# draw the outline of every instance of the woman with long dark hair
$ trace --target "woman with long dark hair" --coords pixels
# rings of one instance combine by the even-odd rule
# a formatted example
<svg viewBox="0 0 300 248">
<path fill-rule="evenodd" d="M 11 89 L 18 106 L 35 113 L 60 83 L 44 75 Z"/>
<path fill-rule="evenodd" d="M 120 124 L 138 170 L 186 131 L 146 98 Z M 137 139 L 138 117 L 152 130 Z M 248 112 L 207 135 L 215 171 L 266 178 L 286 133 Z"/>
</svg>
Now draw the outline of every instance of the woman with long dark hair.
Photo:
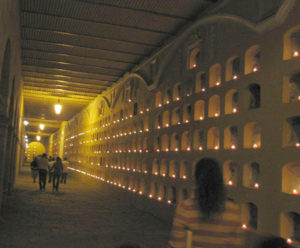
<svg viewBox="0 0 300 248">
<path fill-rule="evenodd" d="M 60 178 L 63 172 L 63 165 L 62 161 L 60 157 L 58 157 L 57 156 L 56 161 L 50 169 L 50 171 L 54 170 L 53 175 L 53 193 L 56 189 L 57 192 L 59 190 L 59 186 Z"/>
<path fill-rule="evenodd" d="M 196 164 L 195 175 L 196 188 L 195 191 L 195 197 L 187 200 L 181 201 L 177 207 L 173 222 L 173 226 L 169 243 L 169 247 L 176 248 L 185 248 L 187 241 L 187 233 L 191 233 L 190 244 L 192 248 L 238 248 L 243 247 L 243 237 L 241 227 L 241 216 L 239 206 L 230 201 L 226 200 L 226 193 L 223 178 L 222 171 L 217 161 L 209 158 L 203 158 Z"/>
</svg>

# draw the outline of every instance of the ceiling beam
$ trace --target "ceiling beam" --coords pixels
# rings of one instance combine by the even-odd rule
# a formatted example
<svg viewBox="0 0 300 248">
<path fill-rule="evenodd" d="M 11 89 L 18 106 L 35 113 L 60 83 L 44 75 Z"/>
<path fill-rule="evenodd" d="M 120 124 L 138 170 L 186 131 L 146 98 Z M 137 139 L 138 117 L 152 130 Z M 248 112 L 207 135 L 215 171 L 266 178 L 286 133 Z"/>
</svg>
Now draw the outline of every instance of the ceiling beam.
<svg viewBox="0 0 300 248">
<path fill-rule="evenodd" d="M 31 59 L 44 61 L 52 63 L 63 64 L 65 64 L 73 66 L 82 66 L 94 68 L 99 69 L 109 70 L 121 72 L 125 71 L 122 69 L 111 67 L 105 67 L 96 65 L 92 65 L 84 63 L 79 63 L 74 61 L 76 61 L 76 58 L 73 59 L 75 60 L 71 62 L 61 59 L 63 58 L 60 58 L 56 60 L 50 60 L 46 58 L 42 58 L 35 56 L 30 56 L 26 55 L 28 56 L 22 56 L 23 59 Z"/>
<path fill-rule="evenodd" d="M 105 89 L 111 85 L 112 84 L 104 81 L 88 80 L 88 79 L 69 77 L 60 75 L 56 75 L 44 73 L 38 73 L 27 71 L 23 71 L 23 76 L 24 80 L 35 81 L 41 82 L 62 83 L 75 85 L 79 86 L 95 88 L 101 89 Z"/>
<path fill-rule="evenodd" d="M 29 122 L 28 126 L 40 126 L 40 124 L 44 124 L 45 126 L 45 128 L 60 128 L 60 125 L 58 124 L 52 124 L 48 123 L 46 124 L 42 119 L 38 124 L 37 122 L 35 123 Z"/>
<path fill-rule="evenodd" d="M 81 59 L 85 59 L 97 62 L 98 61 L 99 63 L 103 62 L 108 63 L 106 62 L 111 62 L 123 64 L 129 65 L 133 65 L 136 63 L 123 61 L 119 60 L 109 59 L 96 58 L 98 57 L 84 56 L 74 55 L 70 53 L 66 52 L 67 53 L 60 53 L 52 51 L 46 51 L 41 49 L 33 48 L 25 48 L 23 49 L 22 50 L 22 54 L 27 53 L 39 53 L 46 54 L 63 57 L 72 57 L 75 59 L 77 58 Z"/>
<path fill-rule="evenodd" d="M 101 91 L 105 90 L 108 88 L 105 86 L 96 86 L 84 84 L 83 85 L 81 84 L 63 81 L 46 79 L 33 78 L 27 77 L 26 76 L 22 78 L 25 85 L 33 85 L 45 87 L 52 86 L 57 86 L 55 85 L 73 88 L 75 88 L 79 90 L 83 90 L 90 91 L 98 93 Z"/>
<path fill-rule="evenodd" d="M 85 46 L 75 45 L 64 43 L 52 41 L 48 41 L 37 39 L 29 38 L 31 39 L 21 39 L 22 41 L 33 42 L 45 43 L 45 47 L 47 47 L 47 45 L 51 45 L 51 44 L 62 47 L 68 47 L 74 49 L 74 48 L 78 48 L 88 50 L 94 50 L 113 53 L 118 54 L 130 55 L 135 56 L 146 58 L 147 56 L 147 54 L 140 54 L 142 53 L 124 51 L 108 49 L 91 47 L 89 46 Z M 33 45 L 32 50 L 34 47 Z M 46 27 L 45 30 L 47 30 Z M 22 47 L 24 50 L 23 46 Z"/>
<path fill-rule="evenodd" d="M 134 32 L 146 32 L 156 34 L 164 35 L 170 37 L 174 36 L 176 34 L 172 33 L 153 29 L 149 28 L 145 28 L 127 25 L 125 25 L 121 23 L 114 23 L 101 21 L 97 21 L 95 20 L 82 18 L 78 16 L 78 17 L 63 15 L 58 15 L 53 13 L 30 10 L 28 10 L 22 9 L 21 11 L 22 15 L 24 13 L 32 15 L 39 15 L 45 17 L 52 17 L 66 20 L 70 21 L 74 21 L 87 23 L 91 23 L 104 26 L 111 26 L 108 28 L 112 29 L 111 28 L 115 27 L 127 30 L 134 30 Z"/>
<path fill-rule="evenodd" d="M 98 94 L 94 93 L 82 92 L 74 91 L 65 89 L 53 88 L 42 88 L 34 86 L 24 86 L 23 89 L 26 90 L 32 90 L 40 92 L 43 92 L 45 94 L 49 92 L 52 93 L 56 94 L 57 92 L 63 94 L 72 94 L 85 97 L 93 97 L 93 98 L 97 97 Z"/>
<path fill-rule="evenodd" d="M 28 118 L 23 118 L 32 123 L 36 122 L 37 123 L 43 122 L 44 124 L 48 124 L 59 125 L 59 128 L 62 121 L 58 120 L 51 120 L 39 118 L 34 118 L 30 117 Z"/>
<path fill-rule="evenodd" d="M 30 68 L 32 72 L 39 72 L 40 69 L 44 74 L 45 72 L 45 71 L 49 73 L 50 71 L 52 74 L 52 71 L 54 75 L 59 75 L 57 74 L 69 76 L 72 75 L 73 78 L 74 76 L 75 75 L 79 75 L 84 78 L 85 75 L 87 78 L 88 79 L 97 80 L 97 77 L 104 76 L 115 78 L 115 80 L 116 80 L 120 77 L 115 76 L 111 76 L 102 74 L 98 74 L 85 72 L 81 72 L 64 69 L 58 68 L 52 68 L 34 65 L 24 65 L 21 67 L 25 67 L 25 71 L 26 71 Z M 115 81 L 108 81 L 114 83 L 117 81 Z M 24 69 L 23 70 L 24 72 Z"/>
<path fill-rule="evenodd" d="M 29 135 L 40 136 L 49 136 L 53 134 L 51 133 L 37 132 L 29 131 L 25 131 L 25 134 Z"/>
</svg>

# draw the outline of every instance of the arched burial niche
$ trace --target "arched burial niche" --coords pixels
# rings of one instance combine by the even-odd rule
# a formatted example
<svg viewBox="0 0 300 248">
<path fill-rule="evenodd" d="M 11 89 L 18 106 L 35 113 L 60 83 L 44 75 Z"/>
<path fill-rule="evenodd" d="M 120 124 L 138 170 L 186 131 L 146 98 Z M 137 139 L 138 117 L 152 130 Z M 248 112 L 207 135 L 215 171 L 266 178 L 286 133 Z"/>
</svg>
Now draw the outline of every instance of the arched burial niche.
<svg viewBox="0 0 300 248">
<path fill-rule="evenodd" d="M 300 194 L 300 163 L 294 163 L 293 162 L 286 164 L 282 169 L 282 192 L 290 194 L 294 194 L 296 195 Z"/>
<path fill-rule="evenodd" d="M 201 49 L 199 47 L 195 47 L 194 45 L 188 49 L 188 60 L 187 65 L 188 69 L 192 69 L 197 67 L 200 63 L 201 55 Z"/>
<path fill-rule="evenodd" d="M 171 204 L 176 204 L 177 202 L 177 190 L 175 186 L 173 186 L 169 188 L 168 193 L 168 203 Z"/>
<path fill-rule="evenodd" d="M 249 74 L 257 71 L 260 70 L 261 49 L 260 46 L 256 45 L 255 45 L 253 46 L 252 46 L 246 51 L 245 56 L 245 74 Z"/>
<path fill-rule="evenodd" d="M 170 163 L 169 168 L 169 177 L 176 178 L 179 176 L 179 162 L 174 160 L 173 159 Z"/>
<path fill-rule="evenodd" d="M 210 149 L 219 150 L 220 146 L 220 136 L 219 129 L 216 127 L 212 127 L 208 130 L 207 137 L 207 149 Z"/>
<path fill-rule="evenodd" d="M 242 213 L 242 228 L 244 229 L 248 229 L 248 228 L 256 230 L 257 229 L 258 217 L 258 211 L 257 207 L 254 203 L 250 202 L 246 203 L 244 203 L 243 202 L 241 211 Z"/>
<path fill-rule="evenodd" d="M 211 117 L 219 117 L 220 115 L 220 96 L 216 95 L 214 95 L 209 98 L 209 103 L 208 116 Z"/>
<path fill-rule="evenodd" d="M 163 127 L 169 127 L 170 125 L 170 115 L 169 111 L 165 111 L 163 114 L 163 122 L 162 120 Z"/>
<path fill-rule="evenodd" d="M 233 150 L 237 148 L 238 146 L 238 128 L 234 126 L 229 126 L 225 128 L 224 133 L 224 149 L 231 149 Z"/>
<path fill-rule="evenodd" d="M 205 142 L 205 138 L 204 135 L 205 135 L 203 130 L 196 130 L 194 131 L 193 140 L 193 149 L 196 150 L 200 150 L 200 151 L 204 149 Z"/>
<path fill-rule="evenodd" d="M 162 118 L 160 114 L 158 114 L 155 118 L 155 129 L 160 129 L 162 126 Z"/>
<path fill-rule="evenodd" d="M 287 119 L 283 126 L 283 146 L 293 146 L 300 147 L 300 116 L 295 116 Z"/>
<path fill-rule="evenodd" d="M 159 160 L 158 159 L 154 159 L 152 163 L 152 174 L 154 175 L 158 175 L 159 173 Z"/>
<path fill-rule="evenodd" d="M 261 147 L 261 129 L 259 125 L 255 122 L 251 122 L 247 124 L 246 124 L 244 128 L 244 148 L 251 148 L 256 149 Z"/>
<path fill-rule="evenodd" d="M 226 93 L 225 100 L 225 114 L 233 114 L 238 112 L 238 108 L 239 94 L 236 89 L 232 89 Z"/>
<path fill-rule="evenodd" d="M 192 105 L 189 104 L 185 106 L 183 112 L 183 122 L 185 123 L 189 123 L 192 119 Z"/>
<path fill-rule="evenodd" d="M 162 160 L 161 162 L 160 171 L 160 175 L 164 177 L 166 177 L 168 174 L 168 168 L 169 162 L 166 160 Z"/>
<path fill-rule="evenodd" d="M 259 178 L 260 174 L 260 165 L 256 162 L 250 162 L 252 163 L 247 163 L 244 165 L 243 176 L 243 185 L 246 187 L 250 188 L 254 188 L 258 189 L 260 186 Z"/>
<path fill-rule="evenodd" d="M 209 87 L 213 87 L 218 86 L 221 84 L 221 65 L 219 64 L 214 64 L 216 65 L 211 66 L 209 70 Z"/>
<path fill-rule="evenodd" d="M 154 140 L 154 150 L 158 152 L 160 152 L 161 148 L 161 140 L 160 136 L 156 136 Z"/>
<path fill-rule="evenodd" d="M 179 108 L 175 108 L 174 110 L 173 108 L 172 115 L 171 124 L 173 125 L 177 125 L 181 124 L 181 109 Z"/>
<path fill-rule="evenodd" d="M 291 102 L 295 102 L 300 101 L 300 72 L 293 74 L 290 78 L 288 77 L 284 77 L 283 82 L 283 102 L 286 103 Z"/>
<path fill-rule="evenodd" d="M 293 245 L 299 245 L 300 241 L 300 214 L 295 212 L 294 212 L 290 212 L 281 213 L 280 216 L 280 236 L 288 240 L 289 243 L 293 243 Z"/>
<path fill-rule="evenodd" d="M 168 152 L 169 150 L 169 136 L 167 134 L 163 134 L 162 137 L 162 146 L 161 144 L 162 151 Z"/>
<path fill-rule="evenodd" d="M 300 25 L 297 25 L 285 33 L 284 38 L 284 46 L 283 57 L 285 61 L 294 57 L 299 57 L 300 53 Z"/>
<path fill-rule="evenodd" d="M 180 166 L 179 177 L 183 179 L 185 179 L 190 178 L 191 174 L 190 176 L 190 167 L 188 161 L 181 161 Z"/>
<path fill-rule="evenodd" d="M 248 86 L 248 96 L 249 94 L 248 101 L 248 109 L 255 109 L 260 107 L 260 99 L 261 101 L 260 92 L 260 85 L 256 84 L 252 84 Z"/>
<path fill-rule="evenodd" d="M 175 85 L 173 89 L 173 101 L 177 101 L 180 100 L 182 93 L 182 87 L 180 83 L 179 83 L 175 84 Z"/>
<path fill-rule="evenodd" d="M 155 107 L 161 107 L 162 105 L 162 94 L 159 90 L 156 94 L 155 101 Z"/>
<path fill-rule="evenodd" d="M 198 72 L 196 75 L 196 79 L 195 92 L 197 93 L 201 92 L 205 92 L 207 88 L 207 77 L 206 73 L 202 71 L 203 72 Z"/>
<path fill-rule="evenodd" d="M 189 131 L 185 131 L 182 135 L 181 142 L 181 150 L 184 151 L 190 151 L 191 149 L 191 142 L 190 135 Z"/>
<path fill-rule="evenodd" d="M 1 73 L 0 88 L 0 112 L 1 114 L 6 111 L 7 98 L 9 93 L 9 87 L 10 67 L 10 63 L 11 49 L 10 40 L 8 39 L 4 53 L 4 55 Z"/>
<path fill-rule="evenodd" d="M 172 100 L 172 93 L 171 89 L 167 89 L 165 92 L 164 97 L 164 104 L 169 104 Z"/>
<path fill-rule="evenodd" d="M 237 79 L 240 75 L 240 58 L 236 56 L 232 56 L 234 57 L 229 58 L 226 63 L 226 71 L 225 80 L 228 81 Z"/>
<path fill-rule="evenodd" d="M 204 120 L 205 118 L 205 101 L 203 100 L 199 100 L 195 102 L 194 113 L 194 120 Z"/>
<path fill-rule="evenodd" d="M 160 201 L 164 201 L 167 200 L 167 187 L 164 185 L 160 185 L 159 190 L 159 195 L 157 199 Z"/>
<path fill-rule="evenodd" d="M 179 139 L 179 135 L 177 133 L 173 133 L 171 137 L 171 142 L 170 147 L 172 151 L 177 151 L 175 152 L 179 151 L 179 144 L 180 140 Z"/>
<path fill-rule="evenodd" d="M 230 160 L 228 161 L 226 161 L 223 165 L 223 175 L 224 183 L 229 186 L 236 186 L 237 184 L 237 171 L 238 165 L 234 162 Z"/>
</svg>

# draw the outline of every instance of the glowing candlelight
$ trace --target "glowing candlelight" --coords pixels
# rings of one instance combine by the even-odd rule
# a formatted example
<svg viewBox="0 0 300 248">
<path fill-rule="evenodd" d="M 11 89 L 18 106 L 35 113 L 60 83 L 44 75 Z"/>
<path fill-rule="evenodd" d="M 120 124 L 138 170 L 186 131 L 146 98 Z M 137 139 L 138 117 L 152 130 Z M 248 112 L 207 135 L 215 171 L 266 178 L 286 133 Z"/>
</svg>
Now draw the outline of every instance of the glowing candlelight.
<svg viewBox="0 0 300 248">
<path fill-rule="evenodd" d="M 296 143 L 296 147 L 300 147 L 300 143 L 298 143 L 300 142 Z"/>
<path fill-rule="evenodd" d="M 165 127 L 169 127 L 169 126 L 168 122 L 165 126 Z"/>
<path fill-rule="evenodd" d="M 178 97 L 176 97 L 177 102 L 179 100 L 181 99 Z"/>
<path fill-rule="evenodd" d="M 219 146 L 217 144 L 215 147 L 214 145 L 214 150 L 218 150 L 219 148 Z"/>
<path fill-rule="evenodd" d="M 253 144 L 253 148 L 258 148 L 258 146 L 255 142 L 255 144 Z"/>
<path fill-rule="evenodd" d="M 217 117 L 220 115 L 217 113 L 215 113 L 214 116 Z"/>
<path fill-rule="evenodd" d="M 198 148 L 201 152 L 203 149 L 203 147 L 201 146 Z"/>
<path fill-rule="evenodd" d="M 201 115 L 199 119 L 202 120 L 205 118 L 202 116 Z"/>
<path fill-rule="evenodd" d="M 233 185 L 233 181 L 231 180 L 229 180 L 228 183 L 228 185 L 232 186 Z"/>
<path fill-rule="evenodd" d="M 298 51 L 294 51 L 293 53 L 293 57 L 298 57 L 299 56 L 299 52 Z"/>
<path fill-rule="evenodd" d="M 236 146 L 235 145 L 231 145 L 231 149 L 234 149 L 232 150 L 236 149 Z"/>
<path fill-rule="evenodd" d="M 187 151 L 190 151 L 192 149 L 189 147 L 187 147 Z"/>
<path fill-rule="evenodd" d="M 218 80 L 216 83 L 216 86 L 219 86 L 220 84 L 220 82 Z"/>
<path fill-rule="evenodd" d="M 171 102 L 168 100 L 167 99 L 166 104 L 169 104 Z"/>
<path fill-rule="evenodd" d="M 152 194 L 149 194 L 149 198 L 152 198 L 153 197 Z"/>
<path fill-rule="evenodd" d="M 187 178 L 184 174 L 183 179 L 187 179 Z"/>
<path fill-rule="evenodd" d="M 144 193 L 141 191 L 139 191 L 139 194 L 142 195 Z"/>
<path fill-rule="evenodd" d="M 287 241 L 288 244 L 293 244 L 293 240 L 290 238 L 288 238 Z"/>
<path fill-rule="evenodd" d="M 238 78 L 237 74 L 236 76 L 235 74 L 233 77 L 234 80 Z"/>
<path fill-rule="evenodd" d="M 233 108 L 232 111 L 233 113 L 237 113 L 237 108 Z"/>
<path fill-rule="evenodd" d="M 201 91 L 204 92 L 207 90 L 204 88 L 202 88 Z"/>
<path fill-rule="evenodd" d="M 242 229 L 246 230 L 248 228 L 246 224 L 243 224 L 242 227 Z"/>
<path fill-rule="evenodd" d="M 176 153 L 179 149 L 177 148 L 175 148 Z"/>
<path fill-rule="evenodd" d="M 293 194 L 297 195 L 298 194 L 298 190 L 297 189 L 293 189 Z"/>
<path fill-rule="evenodd" d="M 256 66 L 253 67 L 253 72 L 257 72 L 258 71 L 258 67 Z"/>
<path fill-rule="evenodd" d="M 172 203 L 171 200 L 168 200 L 167 203 L 170 204 Z"/>
<path fill-rule="evenodd" d="M 185 120 L 185 123 L 189 123 L 189 120 Z"/>
<path fill-rule="evenodd" d="M 195 64 L 193 64 L 193 68 L 194 68 L 198 65 Z"/>
<path fill-rule="evenodd" d="M 259 183 L 255 183 L 254 186 L 254 188 L 258 189 L 260 187 Z"/>
<path fill-rule="evenodd" d="M 161 201 L 163 199 L 160 197 L 158 197 L 158 201 Z"/>
<path fill-rule="evenodd" d="M 162 105 L 163 104 L 158 104 L 158 107 L 161 107 Z"/>
</svg>

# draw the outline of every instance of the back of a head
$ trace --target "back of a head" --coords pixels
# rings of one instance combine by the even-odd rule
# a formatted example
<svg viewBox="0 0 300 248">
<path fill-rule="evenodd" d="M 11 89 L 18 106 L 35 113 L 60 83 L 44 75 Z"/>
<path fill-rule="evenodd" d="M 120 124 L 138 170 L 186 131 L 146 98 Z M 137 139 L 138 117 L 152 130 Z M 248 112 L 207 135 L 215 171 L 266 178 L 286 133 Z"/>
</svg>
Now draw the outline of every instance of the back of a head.
<svg viewBox="0 0 300 248">
<path fill-rule="evenodd" d="M 259 245 L 257 248 L 292 248 L 292 246 L 291 246 L 287 243 L 285 239 L 278 237 L 271 237 L 264 239 Z"/>
<path fill-rule="evenodd" d="M 198 202 L 200 210 L 202 214 L 204 219 L 209 219 L 209 217 L 217 213 L 222 212 L 224 208 L 225 198 L 225 187 L 223 182 L 223 178 L 222 171 L 217 161 L 213 159 L 209 158 L 202 158 L 196 165 L 195 176 L 196 184 L 196 198 Z"/>
<path fill-rule="evenodd" d="M 43 158 L 47 158 L 47 154 L 45 153 L 43 154 L 42 155 Z"/>
</svg>

